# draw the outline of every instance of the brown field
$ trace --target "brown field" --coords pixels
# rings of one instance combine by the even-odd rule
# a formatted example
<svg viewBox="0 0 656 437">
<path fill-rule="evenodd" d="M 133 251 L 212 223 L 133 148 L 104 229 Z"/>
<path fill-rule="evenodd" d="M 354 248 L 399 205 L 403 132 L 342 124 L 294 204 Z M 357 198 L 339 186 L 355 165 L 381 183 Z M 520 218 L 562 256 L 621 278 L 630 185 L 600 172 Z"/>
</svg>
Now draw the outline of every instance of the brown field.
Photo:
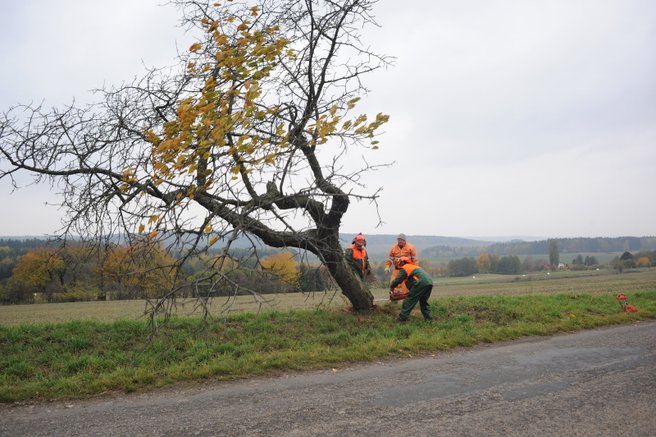
<svg viewBox="0 0 656 437">
<path fill-rule="evenodd" d="M 570 292 L 575 293 L 631 293 L 656 290 L 656 268 L 651 268 L 617 274 L 605 270 L 589 272 L 559 272 L 512 276 L 502 275 L 480 275 L 464 278 L 436 278 L 432 298 L 437 300 L 440 296 L 475 295 L 496 295 Z M 144 317 L 147 302 L 143 300 L 107 301 L 0 306 L 0 325 L 15 325 L 29 323 L 59 323 L 74 320 L 93 320 L 107 322 L 118 320 L 136 320 Z M 210 304 L 210 313 L 215 316 L 240 312 L 255 312 L 259 311 L 327 307 L 348 307 L 348 302 L 340 293 L 333 290 L 325 292 L 276 294 L 264 295 L 257 298 L 250 296 L 240 296 L 229 298 L 214 298 Z M 183 316 L 198 314 L 195 301 L 179 299 L 176 306 L 176 315 Z M 373 292 L 377 302 L 383 302 L 387 296 L 387 290 L 378 287 Z"/>
</svg>

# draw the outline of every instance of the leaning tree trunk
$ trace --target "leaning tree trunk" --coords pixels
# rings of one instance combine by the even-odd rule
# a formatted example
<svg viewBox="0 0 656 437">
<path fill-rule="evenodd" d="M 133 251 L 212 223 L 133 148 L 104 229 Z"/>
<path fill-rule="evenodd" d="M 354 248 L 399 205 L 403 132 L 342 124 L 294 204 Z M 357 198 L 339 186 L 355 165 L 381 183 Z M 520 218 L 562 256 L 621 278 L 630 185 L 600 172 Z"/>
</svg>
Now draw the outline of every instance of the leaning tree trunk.
<svg viewBox="0 0 656 437">
<path fill-rule="evenodd" d="M 325 264 L 329 272 L 343 293 L 353 306 L 354 310 L 359 311 L 370 310 L 373 306 L 373 295 L 367 286 L 353 270 L 347 261 L 341 248 L 338 244 L 330 244 L 327 248 L 325 245 L 321 253 Z"/>
</svg>

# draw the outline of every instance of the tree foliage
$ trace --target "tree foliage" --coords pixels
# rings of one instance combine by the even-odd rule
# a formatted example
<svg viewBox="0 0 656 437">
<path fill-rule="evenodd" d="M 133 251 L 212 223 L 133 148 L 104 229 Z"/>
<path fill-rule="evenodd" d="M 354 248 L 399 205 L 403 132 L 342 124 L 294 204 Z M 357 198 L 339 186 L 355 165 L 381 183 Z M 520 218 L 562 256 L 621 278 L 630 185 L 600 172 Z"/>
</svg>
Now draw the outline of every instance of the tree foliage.
<svg viewBox="0 0 656 437">
<path fill-rule="evenodd" d="M 299 271 L 298 266 L 292 254 L 288 252 L 282 252 L 282 253 L 271 255 L 263 259 L 261 263 L 263 269 L 269 271 L 277 277 L 283 282 L 290 285 L 295 286 L 299 286 Z"/>
<path fill-rule="evenodd" d="M 221 245 L 227 249 L 240 234 L 274 247 L 295 247 L 318 256 L 355 309 L 369 309 L 374 296 L 346 265 L 339 239 L 339 227 L 352 199 L 376 202 L 378 191 L 365 189 L 361 175 L 375 167 L 366 160 L 351 159 L 358 151 L 365 153 L 378 148 L 377 133 L 389 117 L 355 112 L 355 107 L 366 90 L 362 80 L 365 74 L 385 66 L 389 60 L 371 51 L 361 40 L 362 30 L 373 23 L 372 8 L 376 0 L 343 0 L 336 2 L 312 0 L 261 1 L 254 5 L 241 1 L 218 3 L 177 0 L 186 26 L 199 39 L 180 57 L 180 70 L 170 73 L 156 69 L 130 84 L 101 91 L 102 101 L 87 108 L 69 107 L 48 112 L 39 107 L 19 106 L 7 111 L 0 120 L 0 145 L 4 163 L 0 178 L 13 178 L 17 170 L 32 173 L 37 182 L 47 179 L 61 188 L 66 215 L 62 235 L 78 234 L 101 241 L 111 234 L 131 241 L 146 238 L 186 252 L 190 256 Z"/>
<path fill-rule="evenodd" d="M 156 298 L 174 287 L 175 282 L 177 265 L 176 260 L 166 254 L 158 244 L 150 244 L 146 241 L 128 246 L 110 246 L 105 248 L 101 261 L 97 266 L 97 275 L 101 282 L 103 290 L 111 290 L 113 297 L 119 299 Z"/>
<path fill-rule="evenodd" d="M 448 275 L 458 277 L 471 275 L 477 272 L 477 264 L 475 259 L 470 257 L 467 257 L 459 259 L 450 261 L 449 262 L 447 267 Z"/>
<path fill-rule="evenodd" d="M 515 274 L 520 273 L 521 269 L 521 262 L 519 258 L 513 254 L 509 256 L 504 256 L 499 259 L 497 267 L 495 272 L 502 274 Z"/>
<path fill-rule="evenodd" d="M 26 303 L 44 298 L 51 302 L 115 299 L 157 299 L 173 292 L 178 296 L 186 297 L 230 296 L 241 293 L 247 289 L 260 293 L 271 293 L 285 291 L 297 291 L 297 284 L 291 285 L 284 283 L 282 278 L 294 283 L 296 264 L 288 252 L 283 258 L 275 255 L 263 258 L 264 266 L 267 259 L 284 261 L 274 263 L 276 273 L 281 273 L 281 280 L 274 274 L 260 271 L 252 259 L 229 256 L 204 254 L 194 257 L 187 257 L 183 263 L 167 254 L 162 245 L 143 239 L 128 245 L 109 244 L 104 246 L 92 246 L 74 244 L 54 248 L 51 242 L 43 241 L 44 246 L 29 250 L 12 265 L 14 275 L 7 282 L 6 287 L 0 282 L 5 291 L 0 297 L 1 303 Z"/>
<path fill-rule="evenodd" d="M 493 272 L 492 259 L 494 257 L 487 253 L 484 253 L 478 256 L 477 263 L 477 268 L 478 272 L 483 273 L 490 273 L 492 270 Z"/>
<path fill-rule="evenodd" d="M 49 302 L 53 301 L 53 295 L 57 289 L 63 288 L 64 277 L 66 270 L 66 263 L 55 249 L 40 248 L 29 252 L 22 256 L 13 270 L 12 279 L 13 285 L 28 288 L 36 292 L 42 293 L 46 294 Z"/>
<path fill-rule="evenodd" d="M 559 253 L 558 240 L 554 239 L 550 239 L 549 241 L 548 239 L 548 245 L 549 261 L 552 266 L 557 267 L 559 264 Z"/>
</svg>

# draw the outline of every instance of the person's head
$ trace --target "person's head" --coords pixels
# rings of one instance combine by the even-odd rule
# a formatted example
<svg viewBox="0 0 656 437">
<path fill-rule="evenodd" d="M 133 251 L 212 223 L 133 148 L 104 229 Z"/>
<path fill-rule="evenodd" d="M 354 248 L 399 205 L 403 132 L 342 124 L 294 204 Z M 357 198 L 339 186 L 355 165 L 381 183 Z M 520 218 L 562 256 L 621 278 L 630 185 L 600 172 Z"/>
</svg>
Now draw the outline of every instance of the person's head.
<svg viewBox="0 0 656 437">
<path fill-rule="evenodd" d="M 398 263 L 399 267 L 401 267 L 406 264 L 411 262 L 410 258 L 405 256 L 403 256 L 398 259 Z"/>
<path fill-rule="evenodd" d="M 400 233 L 397 237 L 397 243 L 400 248 L 402 248 L 405 246 L 406 242 L 406 237 L 404 233 Z"/>
<path fill-rule="evenodd" d="M 360 234 L 356 235 L 353 241 L 353 245 L 354 243 L 357 247 L 361 247 L 366 246 L 366 241 L 364 236 L 362 233 L 358 233 Z"/>
</svg>

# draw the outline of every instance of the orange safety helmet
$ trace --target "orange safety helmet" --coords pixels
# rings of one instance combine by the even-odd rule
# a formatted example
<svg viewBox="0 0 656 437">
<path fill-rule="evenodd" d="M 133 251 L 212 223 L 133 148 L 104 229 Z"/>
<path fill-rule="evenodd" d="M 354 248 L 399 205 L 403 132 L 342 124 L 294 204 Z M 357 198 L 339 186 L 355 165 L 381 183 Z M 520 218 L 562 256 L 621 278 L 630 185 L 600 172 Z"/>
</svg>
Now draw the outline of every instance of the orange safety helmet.
<svg viewBox="0 0 656 437">
<path fill-rule="evenodd" d="M 363 245 L 366 245 L 366 240 L 363 234 L 361 233 L 360 233 L 356 235 L 352 243 L 358 242 L 362 242 Z"/>
</svg>

